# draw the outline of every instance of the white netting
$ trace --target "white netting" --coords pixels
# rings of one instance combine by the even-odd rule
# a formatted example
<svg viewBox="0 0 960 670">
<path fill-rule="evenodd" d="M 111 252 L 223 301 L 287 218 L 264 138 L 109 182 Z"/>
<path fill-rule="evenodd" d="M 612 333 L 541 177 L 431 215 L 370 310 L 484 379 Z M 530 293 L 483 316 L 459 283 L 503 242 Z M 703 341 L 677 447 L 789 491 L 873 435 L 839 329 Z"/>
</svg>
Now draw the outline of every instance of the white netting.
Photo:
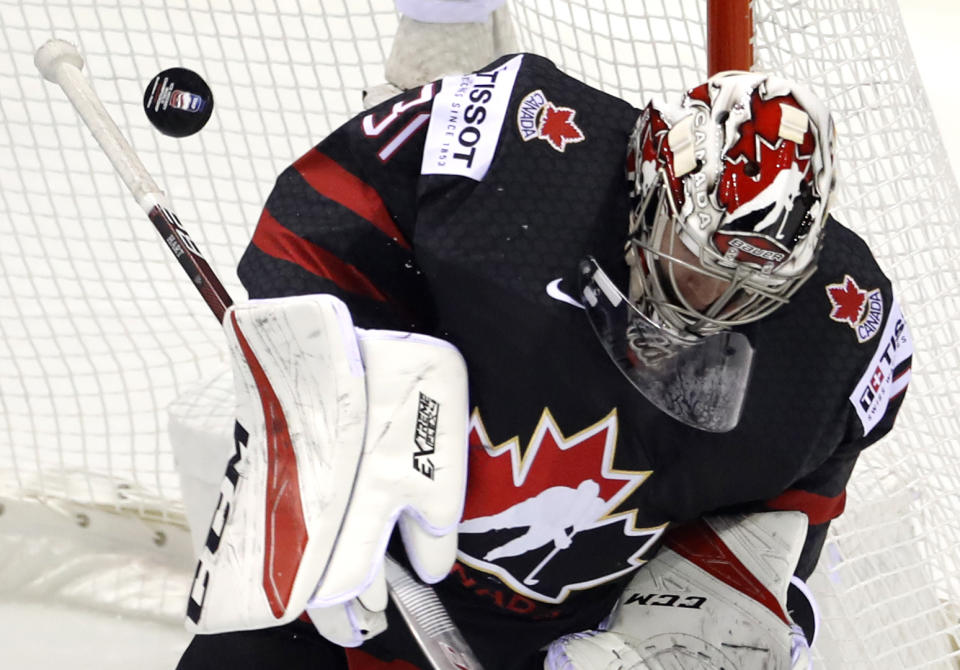
<svg viewBox="0 0 960 670">
<path fill-rule="evenodd" d="M 894 283 L 917 343 L 912 382 L 895 434 L 864 454 L 849 490 L 848 514 L 836 524 L 820 567 L 824 598 L 834 620 L 825 628 L 830 639 L 836 639 L 838 652 L 830 659 L 837 667 L 925 667 L 951 655 L 956 663 L 960 584 L 960 523 L 957 518 L 960 484 L 960 421 L 956 415 L 960 300 L 960 204 L 957 187 L 921 84 L 896 4 L 885 2 L 850 3 L 838 0 L 815 3 L 756 3 L 758 62 L 811 82 L 829 102 L 839 122 L 841 189 L 836 215 L 866 238 Z M 952 630 L 950 637 L 935 631 Z"/>
<path fill-rule="evenodd" d="M 361 89 L 380 83 L 398 18 L 388 0 L 280 0 L 0 0 L 0 349 L 0 500 L 8 500 L 0 519 L 0 557 L 14 556 L 3 537 L 29 538 L 17 521 L 26 501 L 41 500 L 64 519 L 86 514 L 85 532 L 94 532 L 129 509 L 144 526 L 139 545 L 155 544 L 156 521 L 175 528 L 183 523 L 180 489 L 167 439 L 166 409 L 183 391 L 224 366 L 220 329 L 94 144 L 60 91 L 40 78 L 32 62 L 34 50 L 53 35 L 79 44 L 95 87 L 234 296 L 243 297 L 233 271 L 278 171 L 361 107 Z M 837 117 L 843 185 L 835 215 L 868 239 L 896 288 L 916 341 L 913 380 L 897 431 L 862 457 L 850 489 L 847 513 L 833 529 L 817 578 L 829 619 L 820 647 L 828 668 L 955 667 L 960 575 L 959 427 L 956 378 L 960 375 L 960 199 L 920 83 L 894 0 L 756 0 L 757 56 L 760 65 L 806 80 L 826 98 Z M 511 5 L 521 45 L 549 57 L 585 80 L 640 105 L 649 95 L 676 94 L 705 76 L 705 10 L 700 0 L 514 0 Z M 142 91 L 154 73 L 178 65 L 201 72 L 215 93 L 215 116 L 200 134 L 179 140 L 158 135 L 141 111 Z M 127 576 L 85 587 L 70 579 L 69 596 L 123 609 L 181 616 L 189 568 L 176 567 L 170 582 L 145 584 L 137 596 Z M 25 577 L 38 593 L 49 593 L 48 583 Z"/>
</svg>

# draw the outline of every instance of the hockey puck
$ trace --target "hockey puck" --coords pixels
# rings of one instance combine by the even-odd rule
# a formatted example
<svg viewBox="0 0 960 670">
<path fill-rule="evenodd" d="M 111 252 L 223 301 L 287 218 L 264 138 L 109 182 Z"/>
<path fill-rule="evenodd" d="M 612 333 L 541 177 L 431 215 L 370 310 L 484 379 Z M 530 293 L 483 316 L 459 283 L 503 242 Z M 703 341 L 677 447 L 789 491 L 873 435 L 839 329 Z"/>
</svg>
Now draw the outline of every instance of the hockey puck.
<svg viewBox="0 0 960 670">
<path fill-rule="evenodd" d="M 165 135 L 179 138 L 191 135 L 202 129 L 211 116 L 213 108 L 213 96 L 209 87 L 200 75 L 188 69 L 178 67 L 165 70 L 154 76 L 144 91 L 143 104 L 146 115 L 155 128 Z"/>
</svg>

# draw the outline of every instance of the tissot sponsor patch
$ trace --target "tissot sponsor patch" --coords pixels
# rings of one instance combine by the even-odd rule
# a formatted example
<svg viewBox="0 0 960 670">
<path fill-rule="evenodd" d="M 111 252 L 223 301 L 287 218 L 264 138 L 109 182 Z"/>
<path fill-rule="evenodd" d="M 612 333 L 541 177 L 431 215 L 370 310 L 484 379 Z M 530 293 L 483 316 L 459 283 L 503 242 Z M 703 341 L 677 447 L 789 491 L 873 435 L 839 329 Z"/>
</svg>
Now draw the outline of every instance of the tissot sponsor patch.
<svg viewBox="0 0 960 670">
<path fill-rule="evenodd" d="M 849 397 L 864 427 L 864 435 L 868 434 L 879 422 L 884 415 L 891 399 L 903 391 L 909 382 L 910 376 L 910 369 L 897 370 L 913 355 L 913 345 L 908 328 L 899 305 L 893 302 L 887 322 L 877 344 L 877 349 L 870 363 Z"/>
<path fill-rule="evenodd" d="M 575 121 L 576 109 L 559 106 L 548 100 L 542 91 L 538 89 L 527 94 L 521 101 L 517 110 L 517 126 L 522 139 L 526 142 L 535 139 L 544 140 L 557 151 L 564 152 L 567 145 L 583 141 L 586 137 Z"/>
<path fill-rule="evenodd" d="M 440 174 L 464 176 L 479 181 L 485 176 L 495 153 L 510 96 L 522 58 L 520 54 L 493 70 L 463 75 L 443 77 L 440 91 L 435 98 L 427 133 L 421 168 L 421 174 Z"/>
<path fill-rule="evenodd" d="M 881 289 L 861 289 L 852 277 L 845 275 L 843 282 L 826 285 L 826 292 L 831 305 L 830 318 L 836 322 L 845 323 L 853 329 L 859 342 L 863 343 L 873 338 L 878 332 L 884 316 L 884 307 Z"/>
</svg>

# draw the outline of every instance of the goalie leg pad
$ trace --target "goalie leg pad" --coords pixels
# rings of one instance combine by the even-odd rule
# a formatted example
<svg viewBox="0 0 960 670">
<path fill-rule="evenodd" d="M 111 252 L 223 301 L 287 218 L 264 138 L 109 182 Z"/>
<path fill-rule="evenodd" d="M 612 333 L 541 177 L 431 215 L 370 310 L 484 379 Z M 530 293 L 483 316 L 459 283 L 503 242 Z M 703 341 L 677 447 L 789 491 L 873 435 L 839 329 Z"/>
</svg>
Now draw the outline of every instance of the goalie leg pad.
<svg viewBox="0 0 960 670">
<path fill-rule="evenodd" d="M 649 666 L 645 665 L 639 653 L 618 634 L 605 631 L 586 631 L 563 636 L 549 645 L 544 663 L 544 670 L 648 670 Z"/>
<path fill-rule="evenodd" d="M 488 20 L 491 13 L 504 4 L 505 0 L 396 0 L 396 7 L 401 14 L 422 22 L 444 23 L 481 22 Z"/>
<path fill-rule="evenodd" d="M 500 56 L 518 51 L 517 42 L 508 8 L 497 1 L 450 2 L 445 0 L 415 1 L 406 0 L 399 9 L 402 13 L 391 51 L 385 65 L 385 77 L 390 84 L 401 90 L 414 88 L 448 75 L 469 73 L 482 68 Z"/>
</svg>

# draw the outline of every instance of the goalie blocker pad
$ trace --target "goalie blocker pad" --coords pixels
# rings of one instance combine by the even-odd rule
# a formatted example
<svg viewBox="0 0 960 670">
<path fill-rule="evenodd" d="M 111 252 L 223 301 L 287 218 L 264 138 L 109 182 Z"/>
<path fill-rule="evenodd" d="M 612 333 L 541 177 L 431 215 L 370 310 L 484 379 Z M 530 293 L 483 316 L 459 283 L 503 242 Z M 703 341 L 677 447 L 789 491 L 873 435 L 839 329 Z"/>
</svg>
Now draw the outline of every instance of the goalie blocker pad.
<svg viewBox="0 0 960 670">
<path fill-rule="evenodd" d="M 566 636 L 550 644 L 544 667 L 548 670 L 579 670 L 626 667 L 673 668 L 688 670 L 797 670 L 810 668 L 810 651 L 802 631 L 794 623 L 786 606 L 788 588 L 806 536 L 807 517 L 799 512 L 771 512 L 740 516 L 717 516 L 691 523 L 669 532 L 659 553 L 635 573 L 603 631 L 587 631 Z"/>
<path fill-rule="evenodd" d="M 235 443 L 189 597 L 186 626 L 195 633 L 212 633 L 283 625 L 302 615 L 315 591 L 322 606 L 348 602 L 358 595 L 382 594 L 382 561 L 387 541 L 397 519 L 420 577 L 436 581 L 447 573 L 455 560 L 457 523 L 462 509 L 466 474 L 468 413 L 465 364 L 455 347 L 441 340 L 407 333 L 355 330 L 346 305 L 331 296 L 313 295 L 253 301 L 232 307 L 223 319 L 233 366 L 237 402 Z M 385 606 L 385 597 L 371 599 Z"/>
</svg>

